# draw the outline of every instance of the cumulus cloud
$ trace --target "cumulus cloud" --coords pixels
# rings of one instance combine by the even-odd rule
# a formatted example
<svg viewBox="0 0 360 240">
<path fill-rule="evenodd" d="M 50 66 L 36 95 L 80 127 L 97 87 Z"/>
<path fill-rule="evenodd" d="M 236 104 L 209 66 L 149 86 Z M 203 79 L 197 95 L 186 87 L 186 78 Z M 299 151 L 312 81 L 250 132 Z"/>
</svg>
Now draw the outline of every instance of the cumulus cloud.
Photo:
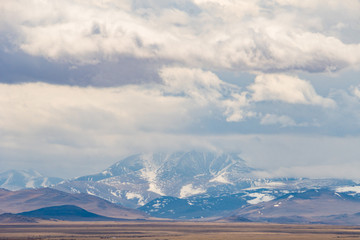
<svg viewBox="0 0 360 240">
<path fill-rule="evenodd" d="M 249 90 L 253 91 L 252 100 L 257 101 L 281 101 L 294 104 L 298 103 L 301 104 L 306 104 L 319 105 L 325 107 L 331 107 L 335 106 L 335 102 L 331 99 L 322 97 L 317 94 L 314 89 L 310 83 L 297 77 L 287 75 L 279 74 L 264 74 L 262 75 L 258 75 L 255 79 L 255 83 L 249 86 Z"/>
<path fill-rule="evenodd" d="M 288 8 L 289 1 L 278 1 L 278 4 L 264 4 L 260 1 L 228 1 L 203 0 L 185 1 L 183 5 L 176 1 L 166 4 L 162 1 L 151 1 L 151 8 L 137 2 L 123 1 L 95 1 L 69 0 L 57 1 L 16 0 L 1 3 L 3 15 L 1 22 L 3 32 L 10 32 L 15 46 L 32 55 L 41 56 L 58 61 L 70 61 L 79 64 L 89 64 L 98 62 L 104 59 L 115 60 L 120 56 L 130 56 L 138 58 L 157 59 L 164 61 L 173 61 L 188 67 L 230 69 L 234 70 L 271 72 L 278 71 L 300 70 L 310 72 L 320 72 L 337 71 L 344 68 L 357 66 L 360 61 L 360 46 L 358 42 L 346 44 L 336 35 L 324 28 L 322 22 L 318 23 L 318 17 L 305 15 L 294 2 L 295 10 Z M 337 6 L 347 6 L 347 3 L 337 2 Z M 320 11 L 320 4 L 313 7 Z M 321 7 L 329 5 L 323 1 Z M 302 21 L 304 25 L 297 25 Z"/>
<path fill-rule="evenodd" d="M 163 68 L 160 73 L 165 85 L 165 90 L 170 93 L 189 97 L 195 102 L 202 106 L 206 105 L 212 108 L 215 107 L 221 109 L 228 122 L 236 122 L 255 115 L 248 108 L 250 104 L 249 100 L 247 96 L 247 92 L 241 90 L 238 86 L 221 81 L 214 73 L 208 71 L 204 71 L 200 69 L 191 69 L 175 67 L 170 67 L 166 68 Z"/>
</svg>

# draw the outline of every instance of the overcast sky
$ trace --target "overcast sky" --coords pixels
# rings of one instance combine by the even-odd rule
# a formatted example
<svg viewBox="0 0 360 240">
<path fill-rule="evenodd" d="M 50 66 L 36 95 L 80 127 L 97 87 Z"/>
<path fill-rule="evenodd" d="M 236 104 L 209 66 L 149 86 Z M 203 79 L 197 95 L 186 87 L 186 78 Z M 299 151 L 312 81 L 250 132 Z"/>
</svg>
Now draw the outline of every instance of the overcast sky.
<svg viewBox="0 0 360 240">
<path fill-rule="evenodd" d="M 237 152 L 252 166 L 261 169 L 259 176 L 330 177 L 359 178 L 360 156 L 360 0 L 252 0 L 13 0 L 0 2 L 0 170 L 32 168 L 51 176 L 72 177 L 100 171 L 127 155 L 140 152 L 191 150 Z"/>
</svg>

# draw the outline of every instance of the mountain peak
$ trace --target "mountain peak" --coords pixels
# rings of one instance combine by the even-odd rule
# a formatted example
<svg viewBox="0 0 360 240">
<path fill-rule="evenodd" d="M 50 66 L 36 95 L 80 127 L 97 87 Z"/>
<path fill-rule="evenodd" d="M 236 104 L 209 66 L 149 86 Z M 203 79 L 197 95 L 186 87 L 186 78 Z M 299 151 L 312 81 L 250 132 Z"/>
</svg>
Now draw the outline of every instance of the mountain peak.
<svg viewBox="0 0 360 240">
<path fill-rule="evenodd" d="M 132 207 L 141 205 L 150 200 L 163 195 L 179 197 L 185 197 L 207 192 L 208 188 L 216 191 L 217 187 L 225 185 L 234 186 L 245 179 L 249 178 L 252 169 L 247 166 L 244 160 L 240 158 L 238 154 L 231 153 L 231 154 L 208 152 L 191 151 L 189 152 L 166 152 L 135 154 L 122 159 L 103 171 L 97 174 L 81 177 L 69 182 L 59 185 L 59 189 L 67 191 L 80 192 L 84 192 L 98 196 L 103 195 L 104 191 L 108 192 L 106 199 Z"/>
<path fill-rule="evenodd" d="M 34 170 L 29 169 L 27 170 L 9 170 L 2 173 L 0 173 L 0 187 L 3 188 L 11 190 L 17 190 L 26 188 L 30 188 L 47 187 L 58 183 L 62 181 L 62 179 L 60 178 L 50 177 L 46 177 L 42 175 L 38 172 Z"/>
</svg>

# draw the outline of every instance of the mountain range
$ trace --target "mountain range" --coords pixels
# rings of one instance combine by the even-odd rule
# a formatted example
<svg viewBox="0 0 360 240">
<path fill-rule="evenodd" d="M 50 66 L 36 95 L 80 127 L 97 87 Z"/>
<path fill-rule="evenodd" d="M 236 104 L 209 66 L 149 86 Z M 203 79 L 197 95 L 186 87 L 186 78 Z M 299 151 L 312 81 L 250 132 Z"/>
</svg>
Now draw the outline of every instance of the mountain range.
<svg viewBox="0 0 360 240">
<path fill-rule="evenodd" d="M 257 170 L 247 166 L 246 162 L 237 154 L 201 152 L 185 152 L 138 154 L 127 157 L 98 173 L 61 181 L 51 186 L 52 188 L 29 189 L 11 192 L 0 190 L 0 209 L 11 209 L 15 207 L 12 212 L 32 211 L 39 208 L 63 205 L 75 205 L 95 214 L 102 215 L 106 217 L 127 218 L 144 219 L 148 216 L 159 218 L 188 220 L 195 219 L 206 221 L 241 221 L 303 223 L 360 224 L 358 220 L 360 203 L 359 199 L 360 187 L 356 182 L 346 179 L 267 178 L 259 178 L 252 173 Z M 1 194 L 17 196 L 18 205 L 5 204 L 11 197 L 4 201 Z M 86 204 L 73 198 L 91 198 L 102 199 L 103 203 L 96 200 L 97 204 Z M 35 186 L 26 182 L 26 178 L 22 178 L 22 182 L 12 181 L 17 186 Z M 33 194 L 42 196 L 41 201 L 26 197 L 31 190 Z M 37 203 L 33 206 L 25 209 L 18 209 L 22 205 L 31 206 L 32 201 Z M 8 189 L 14 188 L 6 178 Z M 121 208 L 113 212 L 114 206 Z M 72 201 L 59 201 L 64 198 Z M 309 210 L 304 216 L 304 209 Z M 342 205 L 352 206 L 347 208 Z"/>
<path fill-rule="evenodd" d="M 32 188 L 47 187 L 55 185 L 63 181 L 63 179 L 55 177 L 47 177 L 34 170 L 10 170 L 2 173 L 0 173 L 0 188 L 5 188 L 11 190 L 17 190 L 27 188 Z"/>
<path fill-rule="evenodd" d="M 191 152 L 160 153 L 148 154 L 139 154 L 128 157 L 118 162 L 101 172 L 97 174 L 80 177 L 67 181 L 65 181 L 55 186 L 56 189 L 68 192 L 82 192 L 101 197 L 112 202 L 121 204 L 128 207 L 139 207 L 156 198 L 163 196 L 171 196 L 180 198 L 184 198 L 192 195 L 210 192 L 235 192 L 242 188 L 252 187 L 251 173 L 252 169 L 236 154 L 223 154 L 196 152 Z"/>
<path fill-rule="evenodd" d="M 232 212 L 231 216 L 224 218 L 231 221 L 244 221 L 244 219 L 249 221 L 260 222 L 290 223 L 313 224 L 328 224 L 351 225 L 360 225 L 360 196 L 352 192 L 339 192 L 326 189 L 313 189 L 303 192 L 293 193 L 282 196 L 274 200 L 254 205 L 250 205 Z"/>
</svg>

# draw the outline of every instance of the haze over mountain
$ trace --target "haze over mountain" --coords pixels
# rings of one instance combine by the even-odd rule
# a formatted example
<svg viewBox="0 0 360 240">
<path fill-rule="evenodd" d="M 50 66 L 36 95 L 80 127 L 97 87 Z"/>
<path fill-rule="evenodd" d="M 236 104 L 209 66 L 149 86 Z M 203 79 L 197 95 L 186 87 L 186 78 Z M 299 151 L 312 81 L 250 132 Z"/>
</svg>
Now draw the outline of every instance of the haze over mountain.
<svg viewBox="0 0 360 240">
<path fill-rule="evenodd" d="M 63 180 L 63 179 L 55 177 L 46 177 L 34 170 L 9 170 L 4 172 L 0 173 L 0 188 L 5 188 L 11 190 L 17 190 L 26 188 L 30 188 L 47 187 L 57 184 Z"/>
</svg>

